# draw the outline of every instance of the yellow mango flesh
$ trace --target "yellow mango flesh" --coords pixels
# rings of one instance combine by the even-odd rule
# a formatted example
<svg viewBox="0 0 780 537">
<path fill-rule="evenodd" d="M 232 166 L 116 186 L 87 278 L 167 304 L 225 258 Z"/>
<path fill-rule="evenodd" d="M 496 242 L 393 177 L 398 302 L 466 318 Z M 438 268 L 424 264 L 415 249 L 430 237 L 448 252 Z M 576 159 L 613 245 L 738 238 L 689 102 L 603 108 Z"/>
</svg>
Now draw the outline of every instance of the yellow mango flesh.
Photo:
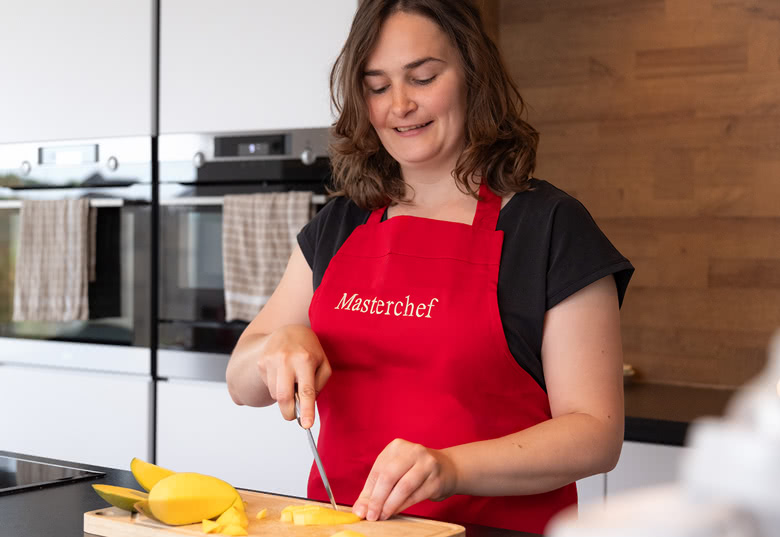
<svg viewBox="0 0 780 537">
<path fill-rule="evenodd" d="M 363 534 L 352 530 L 342 530 L 330 536 L 331 537 L 367 537 Z"/>
<path fill-rule="evenodd" d="M 267 508 L 263 508 L 262 510 L 257 513 L 256 518 L 257 519 L 259 520 L 265 518 L 267 515 Z"/>
<path fill-rule="evenodd" d="M 282 521 L 290 522 L 291 521 L 296 525 L 333 525 L 354 523 L 361 520 L 358 516 L 350 512 L 344 512 L 336 511 L 330 508 L 316 505 L 301 505 L 299 506 L 289 506 L 283 509 L 281 517 Z"/>
<path fill-rule="evenodd" d="M 209 519 L 221 514 L 231 507 L 239 496 L 236 490 L 229 484 L 215 477 L 194 473 L 175 473 L 158 481 L 150 491 L 148 501 L 150 511 L 158 521 L 172 525 L 182 525 L 200 522 L 204 519 Z"/>
<path fill-rule="evenodd" d="M 214 521 L 207 519 L 202 519 L 202 529 L 203 533 L 213 533 L 217 532 L 220 528 L 220 524 Z"/>
<path fill-rule="evenodd" d="M 237 525 L 243 527 L 248 527 L 248 519 L 246 515 L 243 511 L 239 511 L 234 504 L 217 518 L 216 522 L 222 526 Z"/>
<path fill-rule="evenodd" d="M 154 487 L 154 485 L 162 479 L 175 473 L 173 471 L 160 467 L 137 458 L 133 458 L 130 465 L 131 471 L 136 480 L 143 489 L 148 492 Z"/>
<path fill-rule="evenodd" d="M 128 488 L 110 485 L 94 484 L 92 486 L 99 496 L 112 505 L 127 511 L 135 511 L 134 506 L 137 502 L 148 499 L 148 493 Z"/>
</svg>

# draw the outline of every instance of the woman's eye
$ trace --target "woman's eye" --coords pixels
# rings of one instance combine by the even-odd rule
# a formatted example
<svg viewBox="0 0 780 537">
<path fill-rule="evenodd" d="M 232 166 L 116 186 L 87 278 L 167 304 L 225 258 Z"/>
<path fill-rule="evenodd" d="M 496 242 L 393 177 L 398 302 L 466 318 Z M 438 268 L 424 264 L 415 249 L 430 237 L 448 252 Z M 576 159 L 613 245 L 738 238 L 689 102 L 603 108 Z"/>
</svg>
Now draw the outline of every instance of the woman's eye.
<svg viewBox="0 0 780 537">
<path fill-rule="evenodd" d="M 385 92 L 388 86 L 383 86 L 385 87 L 377 88 L 369 88 L 369 91 L 373 94 L 377 94 L 375 95 L 381 94 Z"/>
<path fill-rule="evenodd" d="M 426 85 L 431 83 L 436 77 L 436 75 L 426 79 L 417 79 L 416 78 L 415 83 L 419 85 Z"/>
</svg>

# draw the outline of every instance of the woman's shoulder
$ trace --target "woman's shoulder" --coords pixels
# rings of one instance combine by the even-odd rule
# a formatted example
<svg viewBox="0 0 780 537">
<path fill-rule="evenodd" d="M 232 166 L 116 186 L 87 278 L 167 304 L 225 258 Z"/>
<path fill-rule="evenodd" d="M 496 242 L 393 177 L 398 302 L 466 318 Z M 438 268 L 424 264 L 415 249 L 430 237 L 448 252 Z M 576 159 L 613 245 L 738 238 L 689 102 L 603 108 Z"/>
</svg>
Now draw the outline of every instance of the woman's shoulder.
<svg viewBox="0 0 780 537">
<path fill-rule="evenodd" d="M 562 189 L 543 179 L 531 178 L 529 182 L 529 189 L 521 192 L 516 192 L 507 202 L 501 212 L 500 219 L 507 222 L 517 219 L 525 221 L 532 220 L 537 222 L 541 219 L 553 216 L 558 211 L 588 212 L 578 199 Z"/>
</svg>

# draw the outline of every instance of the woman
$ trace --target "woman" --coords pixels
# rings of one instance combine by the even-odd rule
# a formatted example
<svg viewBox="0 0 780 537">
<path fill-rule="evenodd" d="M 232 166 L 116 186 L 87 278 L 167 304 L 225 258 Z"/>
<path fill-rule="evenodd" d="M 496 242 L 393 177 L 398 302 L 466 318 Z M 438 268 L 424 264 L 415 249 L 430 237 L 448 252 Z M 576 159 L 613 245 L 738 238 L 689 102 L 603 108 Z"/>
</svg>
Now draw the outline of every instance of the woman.
<svg viewBox="0 0 780 537">
<path fill-rule="evenodd" d="M 618 310 L 633 268 L 611 245 L 578 202 L 546 182 L 531 178 L 538 134 L 519 117 L 524 106 L 472 4 L 447 0 L 365 0 L 358 9 L 349 36 L 330 78 L 338 116 L 331 149 L 337 195 L 303 230 L 279 287 L 239 340 L 227 370 L 228 387 L 235 403 L 260 407 L 277 402 L 285 419 L 294 420 L 294 389 L 300 394 L 302 425 L 312 426 L 316 399 L 321 421 L 318 448 L 336 497 L 368 520 L 385 519 L 400 511 L 454 522 L 473 523 L 540 533 L 553 514 L 576 501 L 575 480 L 612 469 L 619 458 L 623 433 L 622 357 Z M 327 499 L 318 474 L 313 468 L 309 483 L 310 498 Z"/>
</svg>

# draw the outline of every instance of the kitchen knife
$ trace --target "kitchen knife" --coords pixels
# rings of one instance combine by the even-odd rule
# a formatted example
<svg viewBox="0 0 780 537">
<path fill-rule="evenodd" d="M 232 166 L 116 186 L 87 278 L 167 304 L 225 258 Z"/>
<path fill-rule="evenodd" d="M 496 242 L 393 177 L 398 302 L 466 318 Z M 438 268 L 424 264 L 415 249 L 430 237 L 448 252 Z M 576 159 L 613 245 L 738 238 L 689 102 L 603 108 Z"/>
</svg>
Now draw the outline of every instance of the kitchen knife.
<svg viewBox="0 0 780 537">
<path fill-rule="evenodd" d="M 333 509 L 338 510 L 332 491 L 323 466 L 312 434 L 311 429 L 305 429 L 314 458 L 316 464 Z M 301 417 L 298 393 L 296 389 L 295 396 L 295 412 L 297 421 L 301 426 Z"/>
</svg>

